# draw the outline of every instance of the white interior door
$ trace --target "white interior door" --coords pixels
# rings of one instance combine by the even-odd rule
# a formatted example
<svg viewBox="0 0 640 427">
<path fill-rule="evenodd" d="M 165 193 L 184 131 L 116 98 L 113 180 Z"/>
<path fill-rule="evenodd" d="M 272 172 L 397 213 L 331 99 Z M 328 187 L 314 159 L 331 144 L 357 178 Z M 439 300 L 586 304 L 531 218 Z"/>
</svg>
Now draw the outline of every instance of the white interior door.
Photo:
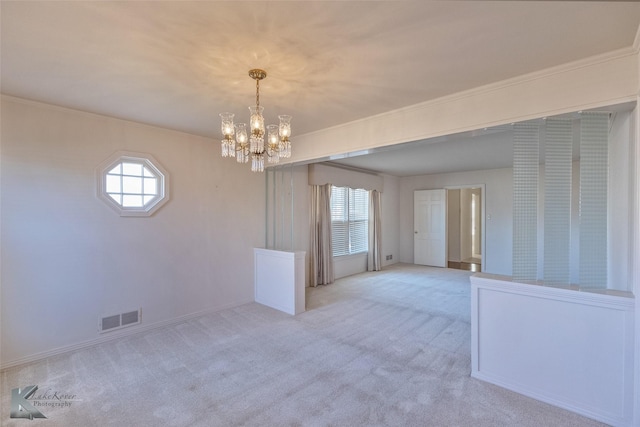
<svg viewBox="0 0 640 427">
<path fill-rule="evenodd" d="M 442 189 L 436 190 L 420 190 L 414 192 L 414 263 L 417 264 L 441 267 L 446 267 L 446 253 L 447 249 L 446 230 L 446 190 Z"/>
</svg>

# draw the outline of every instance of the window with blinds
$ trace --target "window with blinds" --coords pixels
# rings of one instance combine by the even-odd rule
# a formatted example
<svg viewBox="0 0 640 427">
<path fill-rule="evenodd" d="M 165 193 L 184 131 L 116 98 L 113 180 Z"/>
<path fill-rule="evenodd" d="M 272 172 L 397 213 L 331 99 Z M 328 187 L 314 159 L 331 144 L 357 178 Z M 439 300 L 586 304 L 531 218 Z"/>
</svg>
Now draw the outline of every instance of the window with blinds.
<svg viewBox="0 0 640 427">
<path fill-rule="evenodd" d="M 333 256 L 339 256 L 365 252 L 368 250 L 368 218 L 369 196 L 368 191 L 363 189 L 353 189 L 346 187 L 337 187 L 333 186 L 331 194 L 332 241 L 333 249 Z"/>
</svg>

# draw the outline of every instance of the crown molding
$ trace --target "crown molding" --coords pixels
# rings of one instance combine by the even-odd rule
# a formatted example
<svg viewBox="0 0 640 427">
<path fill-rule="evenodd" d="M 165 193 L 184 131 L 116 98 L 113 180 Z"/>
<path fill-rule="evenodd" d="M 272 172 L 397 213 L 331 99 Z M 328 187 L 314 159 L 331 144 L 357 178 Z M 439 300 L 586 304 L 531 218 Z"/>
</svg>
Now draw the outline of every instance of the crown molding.
<svg viewBox="0 0 640 427">
<path fill-rule="evenodd" d="M 425 101 L 352 121 L 300 135 L 298 137 L 317 134 L 321 134 L 329 130 L 333 130 L 351 126 L 357 123 L 366 122 L 374 118 L 398 114 L 430 106 L 438 105 L 486 94 L 514 86 L 558 75 L 608 62 L 617 59 L 633 56 L 638 56 L 639 49 L 634 46 L 620 49 L 562 64 L 541 70 L 528 73 L 511 78 L 488 84 Z M 640 48 L 640 31 L 637 37 Z"/>
</svg>

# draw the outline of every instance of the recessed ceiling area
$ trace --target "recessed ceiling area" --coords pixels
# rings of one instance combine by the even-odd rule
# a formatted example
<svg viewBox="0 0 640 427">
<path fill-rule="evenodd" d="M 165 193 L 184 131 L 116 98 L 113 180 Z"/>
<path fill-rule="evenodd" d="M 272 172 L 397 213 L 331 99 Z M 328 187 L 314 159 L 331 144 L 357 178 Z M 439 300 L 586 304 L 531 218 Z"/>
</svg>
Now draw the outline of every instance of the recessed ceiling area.
<svg viewBox="0 0 640 427">
<path fill-rule="evenodd" d="M 443 173 L 509 168 L 513 166 L 513 124 L 494 127 L 391 146 L 365 152 L 350 153 L 330 159 L 331 164 L 401 177 Z M 596 111 L 606 111 L 610 113 L 611 121 L 616 120 L 618 115 L 628 113 L 634 109 L 636 104 L 632 102 L 597 109 Z M 580 119 L 580 111 L 555 117 L 573 120 L 576 127 L 573 155 L 574 160 L 579 160 L 579 150 L 578 127 Z M 538 119 L 529 121 L 541 126 L 541 139 L 544 139 L 545 119 Z M 540 148 L 540 164 L 544 163 L 544 143 Z"/>
<path fill-rule="evenodd" d="M 333 159 L 331 163 L 396 176 L 408 176 L 476 170 L 506 168 L 512 166 L 512 133 L 510 126 L 506 129 L 497 131 L 483 130 L 472 133 L 460 134 L 392 146 L 366 154 Z"/>
</svg>

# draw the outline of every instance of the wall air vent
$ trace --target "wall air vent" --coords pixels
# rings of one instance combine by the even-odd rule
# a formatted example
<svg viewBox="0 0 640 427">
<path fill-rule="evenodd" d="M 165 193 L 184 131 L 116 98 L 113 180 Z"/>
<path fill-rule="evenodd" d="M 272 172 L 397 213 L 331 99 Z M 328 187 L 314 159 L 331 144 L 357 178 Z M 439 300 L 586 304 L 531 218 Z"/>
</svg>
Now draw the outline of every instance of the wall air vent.
<svg viewBox="0 0 640 427">
<path fill-rule="evenodd" d="M 133 311 L 121 314 L 121 326 L 127 326 L 140 323 L 139 317 L 140 318 L 138 309 L 137 311 Z"/>
<path fill-rule="evenodd" d="M 103 331 L 120 327 L 120 315 L 113 315 L 115 316 L 111 316 L 102 318 L 101 326 L 101 330 Z"/>
<path fill-rule="evenodd" d="M 107 332 L 123 328 L 128 326 L 135 325 L 141 323 L 141 309 L 136 310 L 120 314 L 108 316 L 101 319 L 100 329 L 100 333 Z"/>
</svg>

